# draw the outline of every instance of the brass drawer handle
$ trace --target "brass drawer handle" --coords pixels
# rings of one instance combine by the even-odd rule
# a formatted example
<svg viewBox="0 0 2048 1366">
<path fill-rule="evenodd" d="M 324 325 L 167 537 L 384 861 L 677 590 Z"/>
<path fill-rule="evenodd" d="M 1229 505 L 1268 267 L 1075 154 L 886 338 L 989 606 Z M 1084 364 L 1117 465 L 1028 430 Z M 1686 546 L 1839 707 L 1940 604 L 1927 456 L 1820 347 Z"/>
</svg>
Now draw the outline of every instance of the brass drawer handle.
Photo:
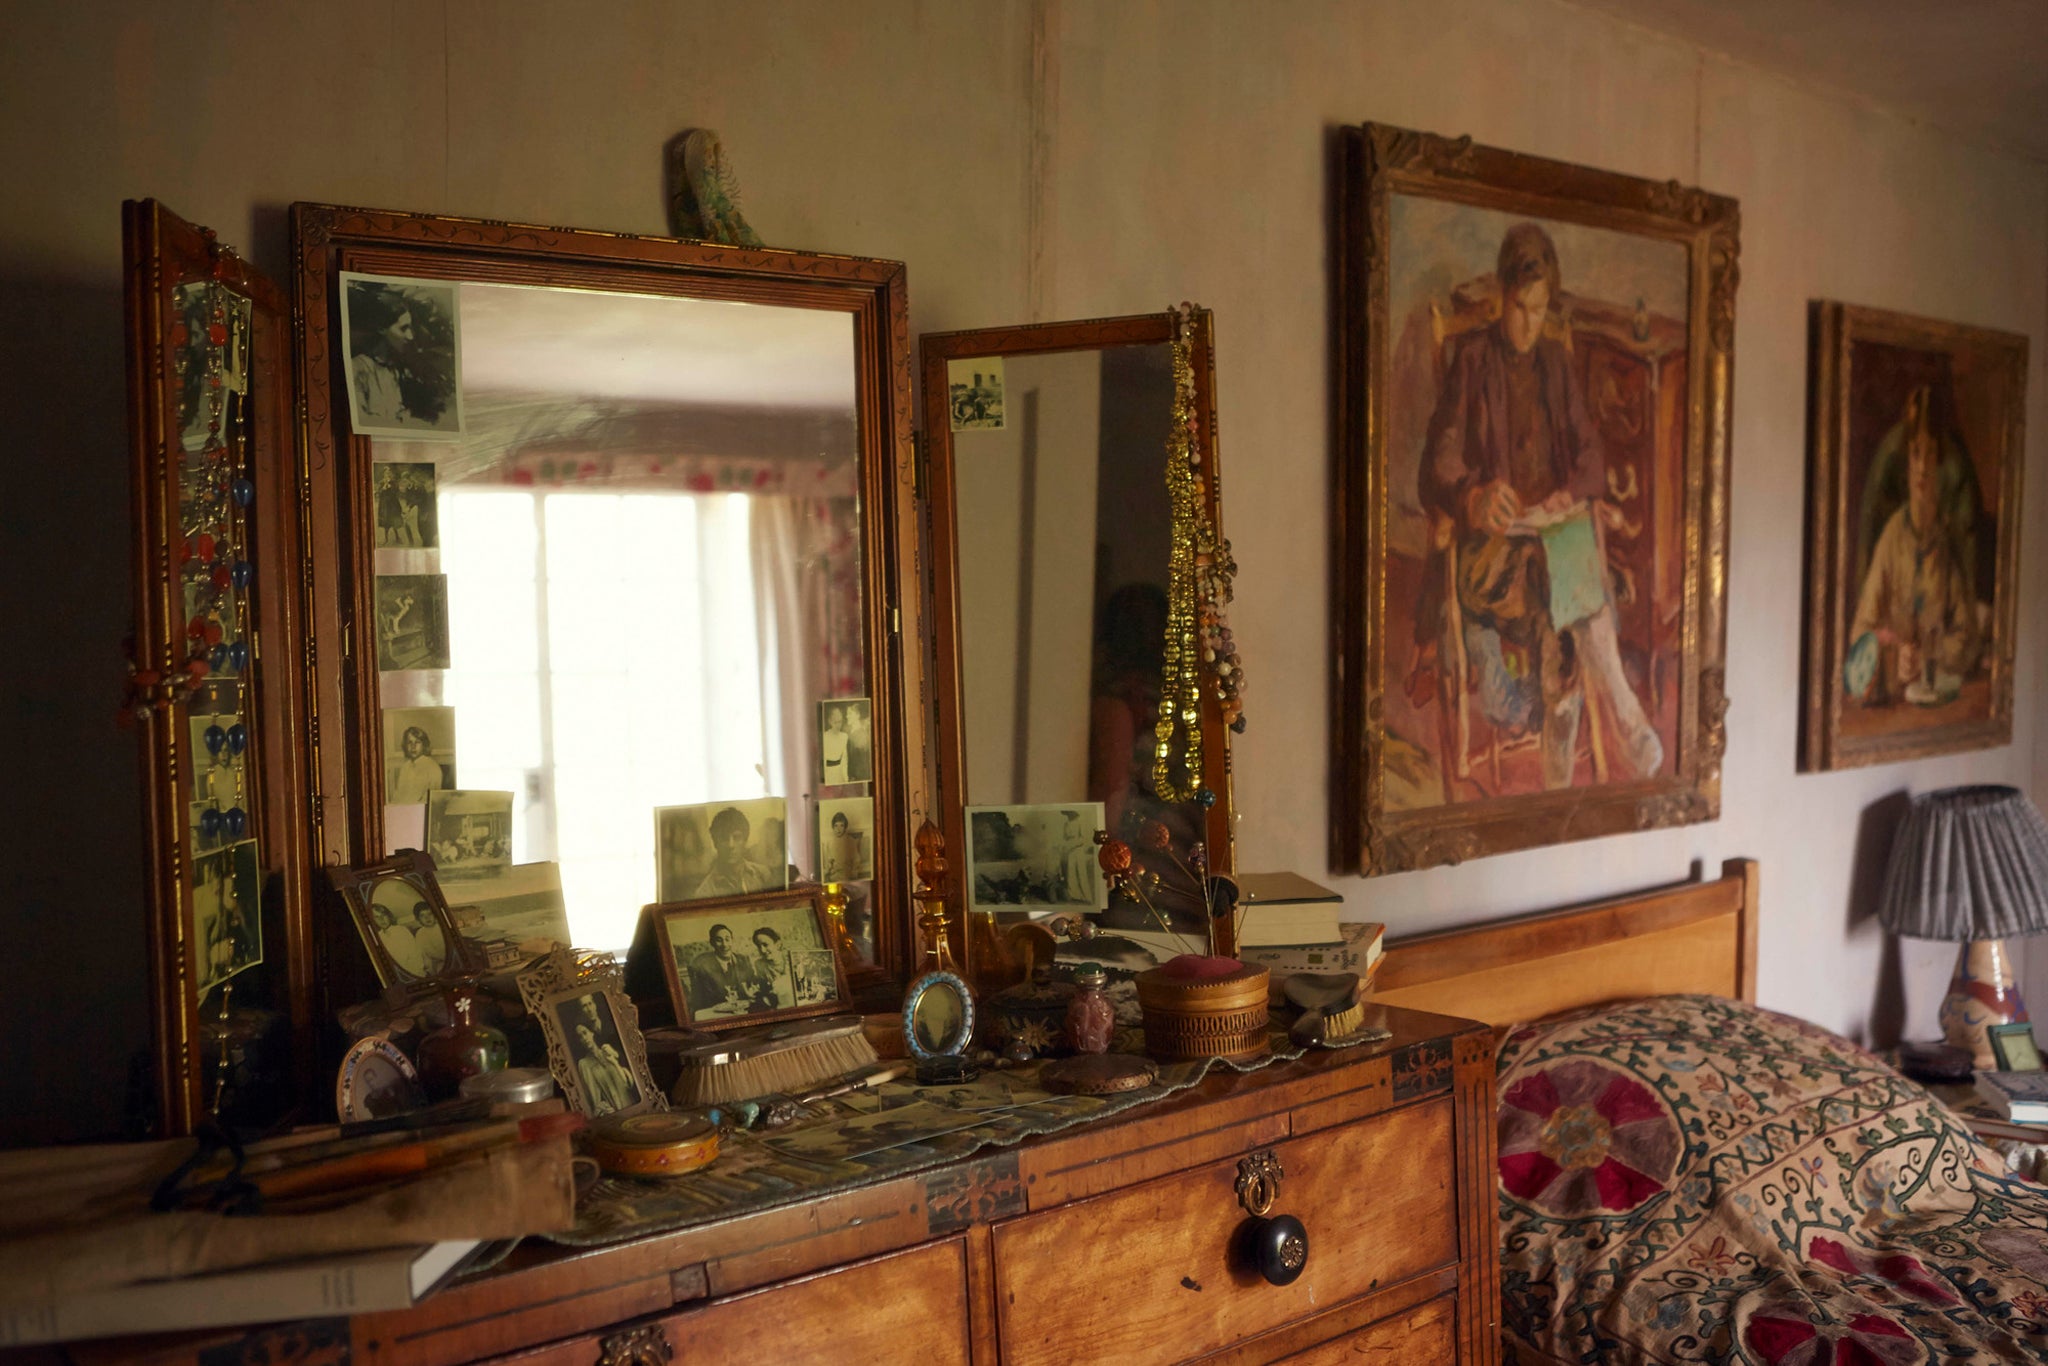
<svg viewBox="0 0 2048 1366">
<path fill-rule="evenodd" d="M 1291 1283 L 1301 1275 L 1308 1259 L 1309 1245 L 1306 1229 L 1299 1219 L 1291 1215 L 1271 1216 L 1285 1171 L 1273 1150 L 1261 1150 L 1240 1160 L 1235 1190 L 1240 1204 L 1251 1217 L 1240 1233 L 1243 1255 L 1269 1283 L 1280 1287 Z"/>
<path fill-rule="evenodd" d="M 661 1324 L 650 1324 L 642 1327 L 607 1336 L 600 1341 L 601 1355 L 597 1366 L 669 1366 L 673 1356 L 673 1348 Z"/>
</svg>

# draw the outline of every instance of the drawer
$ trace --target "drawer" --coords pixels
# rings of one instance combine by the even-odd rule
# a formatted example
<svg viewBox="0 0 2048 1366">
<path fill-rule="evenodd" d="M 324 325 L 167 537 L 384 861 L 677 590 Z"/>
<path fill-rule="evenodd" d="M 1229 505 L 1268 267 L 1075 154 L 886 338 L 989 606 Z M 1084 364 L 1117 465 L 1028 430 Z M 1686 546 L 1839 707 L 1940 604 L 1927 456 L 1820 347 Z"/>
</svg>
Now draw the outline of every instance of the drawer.
<svg viewBox="0 0 2048 1366">
<path fill-rule="evenodd" d="M 964 1241 L 956 1238 L 706 1303 L 637 1328 L 565 1342 L 533 1352 L 499 1359 L 500 1366 L 590 1366 L 601 1362 L 626 1363 L 735 1361 L 910 1363 L 925 1366 L 969 1360 L 969 1314 Z"/>
<path fill-rule="evenodd" d="M 1230 1243 L 1247 1219 L 1236 1198 L 1236 1159 L 998 1224 L 993 1235 L 1002 1355 L 1005 1363 L 1134 1362 L 1179 1360 L 1218 1350 L 1421 1272 L 1455 1263 L 1458 1257 L 1451 1100 L 1446 1097 L 1276 1145 L 1284 1171 L 1273 1213 L 1301 1218 L 1309 1238 L 1308 1265 L 1292 1285 L 1276 1287 L 1230 1258 Z"/>
<path fill-rule="evenodd" d="M 1339 1338 L 1282 1359 L 1278 1366 L 1336 1366 L 1340 1363 L 1370 1363 L 1374 1366 L 1446 1366 L 1456 1360 L 1455 1314 L 1457 1302 L 1454 1296 L 1443 1296 Z"/>
</svg>

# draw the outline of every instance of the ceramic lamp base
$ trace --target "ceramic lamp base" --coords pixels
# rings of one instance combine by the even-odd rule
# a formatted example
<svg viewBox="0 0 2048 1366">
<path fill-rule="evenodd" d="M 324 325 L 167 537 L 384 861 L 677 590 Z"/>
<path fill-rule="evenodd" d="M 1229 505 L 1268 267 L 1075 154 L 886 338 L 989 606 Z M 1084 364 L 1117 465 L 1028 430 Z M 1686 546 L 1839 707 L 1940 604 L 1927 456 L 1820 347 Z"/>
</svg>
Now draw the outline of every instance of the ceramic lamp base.
<svg viewBox="0 0 2048 1366">
<path fill-rule="evenodd" d="M 1977 1069 L 1993 1069 L 1997 1066 L 1987 1031 L 1990 1025 L 2025 1021 L 2029 1018 L 2016 981 L 2011 957 L 2002 939 L 1973 940 L 1962 946 L 1948 991 L 1941 1004 L 1940 1016 L 1945 1042 L 1969 1052 Z"/>
</svg>

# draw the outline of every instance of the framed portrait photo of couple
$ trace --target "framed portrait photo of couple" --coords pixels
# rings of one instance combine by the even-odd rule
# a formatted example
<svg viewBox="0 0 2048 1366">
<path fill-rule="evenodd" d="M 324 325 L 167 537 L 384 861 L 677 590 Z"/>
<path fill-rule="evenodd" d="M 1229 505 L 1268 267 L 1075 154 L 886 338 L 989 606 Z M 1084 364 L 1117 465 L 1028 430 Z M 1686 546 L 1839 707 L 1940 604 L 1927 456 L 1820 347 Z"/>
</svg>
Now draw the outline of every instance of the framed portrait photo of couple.
<svg viewBox="0 0 2048 1366">
<path fill-rule="evenodd" d="M 661 959 L 678 1021 L 691 1029 L 714 1031 L 843 1010 L 849 997 L 843 971 L 826 924 L 822 887 L 649 908 L 657 930 Z"/>
<path fill-rule="evenodd" d="M 1417 869 L 1520 848 L 1717 818 L 1723 748 L 1728 461 L 1739 221 L 1734 200 L 1692 189 L 1371 123 L 1343 131 L 1337 216 L 1336 633 L 1340 663 L 1331 850 L 1336 865 L 1369 874 Z"/>
<path fill-rule="evenodd" d="M 1801 763 L 1807 771 L 1855 767 L 2004 744 L 2011 740 L 2027 339 L 2022 336 L 1833 302 L 1813 304 L 1806 667 Z"/>
</svg>

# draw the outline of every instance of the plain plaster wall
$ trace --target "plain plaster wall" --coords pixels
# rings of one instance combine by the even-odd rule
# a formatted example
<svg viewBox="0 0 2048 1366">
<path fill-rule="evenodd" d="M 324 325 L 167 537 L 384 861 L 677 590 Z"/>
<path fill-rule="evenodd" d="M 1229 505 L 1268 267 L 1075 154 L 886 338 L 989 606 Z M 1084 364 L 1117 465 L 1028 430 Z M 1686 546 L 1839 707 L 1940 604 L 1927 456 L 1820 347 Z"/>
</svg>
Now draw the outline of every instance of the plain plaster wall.
<svg viewBox="0 0 2048 1366">
<path fill-rule="evenodd" d="M 1892 950 L 1865 913 L 1891 795 L 1961 781 L 2030 781 L 2048 740 L 2034 725 L 2042 649 L 2042 356 L 2048 309 L 2048 171 L 1555 0 L 1180 0 L 766 1 L 743 7 L 648 0 L 146 5 L 84 1 L 16 9 L 0 71 L 0 111 L 15 134 L 0 152 L 0 244 L 10 617 L 18 632 L 6 689 L 9 991 L 1 995 L 0 1143 L 101 1135 L 120 1126 L 128 1057 L 145 1043 L 137 804 L 131 738 L 112 727 L 129 595 L 120 326 L 119 200 L 152 194 L 278 271 L 285 258 L 283 206 L 304 199 L 662 232 L 661 146 L 682 127 L 718 128 L 742 179 L 749 217 L 770 243 L 906 260 L 913 332 L 1144 311 L 1195 298 L 1216 310 L 1226 527 L 1242 567 L 1234 623 L 1251 676 L 1250 730 L 1237 747 L 1241 866 L 1322 874 L 1328 763 L 1327 135 L 1332 126 L 1376 119 L 1732 194 L 1745 211 L 1734 410 L 1728 757 L 1718 824 L 1554 848 L 1373 882 L 1338 879 L 1350 916 L 1383 919 L 1397 932 L 1471 921 L 1639 887 L 1739 854 L 1764 863 L 1761 999 L 1851 1033 L 1929 1027 L 1947 956 L 1931 945 Z M 2034 343 L 2015 745 L 1995 751 L 1835 775 L 1796 776 L 1807 301 L 1822 296 L 2027 332 Z"/>
</svg>

